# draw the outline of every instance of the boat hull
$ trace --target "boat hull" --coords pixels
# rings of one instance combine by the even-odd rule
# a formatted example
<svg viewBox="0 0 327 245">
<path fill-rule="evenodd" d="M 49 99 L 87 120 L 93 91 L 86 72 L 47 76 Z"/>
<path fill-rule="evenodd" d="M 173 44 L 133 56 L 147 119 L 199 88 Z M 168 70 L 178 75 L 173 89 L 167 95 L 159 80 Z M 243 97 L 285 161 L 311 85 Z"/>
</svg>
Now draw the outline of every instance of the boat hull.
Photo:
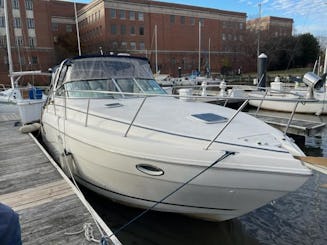
<svg viewBox="0 0 327 245">
<path fill-rule="evenodd" d="M 143 156 L 137 153 L 138 149 L 134 149 L 136 153 L 132 155 L 131 151 L 121 152 L 105 144 L 101 146 L 86 142 L 82 139 L 89 134 L 97 134 L 91 129 L 85 127 L 79 138 L 73 132 L 69 132 L 70 127 L 77 129 L 77 125 L 66 126 L 66 131 L 64 135 L 48 123 L 43 123 L 43 134 L 45 142 L 54 156 L 65 170 L 69 166 L 78 182 L 95 191 L 119 202 L 141 208 L 151 208 L 158 211 L 179 213 L 211 221 L 222 221 L 240 216 L 269 202 L 282 196 L 290 191 L 295 190 L 307 180 L 308 175 L 278 173 L 254 170 L 246 170 L 222 167 L 221 162 L 208 169 L 209 164 L 187 164 L 173 160 Z M 146 174 L 138 169 L 139 165 L 156 167 Z M 72 162 L 67 158 L 60 157 L 64 151 L 73 155 Z M 233 161 L 228 157 L 223 160 L 223 166 L 232 165 Z M 166 149 L 162 146 L 153 151 L 160 156 Z M 189 153 L 191 158 L 200 159 L 199 153 Z M 185 186 L 183 185 L 204 170 L 204 172 Z M 130 145 L 129 140 L 132 136 L 125 139 L 126 146 Z M 217 159 L 223 155 L 223 151 L 218 151 Z M 115 137 L 107 135 L 114 141 L 119 141 Z M 162 170 L 163 174 L 157 174 L 157 169 Z M 238 159 L 244 158 L 238 155 Z M 252 159 L 256 159 L 253 154 Z"/>
<path fill-rule="evenodd" d="M 296 106 L 296 110 L 295 111 L 296 113 L 315 114 L 327 114 L 327 101 L 323 100 L 319 100 L 314 102 L 300 102 L 296 105 L 296 101 L 281 101 L 287 99 L 291 99 L 296 100 L 296 97 L 286 98 L 288 97 L 278 96 L 267 96 L 266 95 L 265 100 L 249 100 L 249 104 L 256 107 L 260 107 L 262 109 L 285 112 L 292 112 Z M 252 97 L 262 98 L 265 95 L 261 94 L 251 94 Z M 280 101 L 276 100 L 280 99 Z M 276 101 L 274 101 L 275 98 Z"/>
</svg>

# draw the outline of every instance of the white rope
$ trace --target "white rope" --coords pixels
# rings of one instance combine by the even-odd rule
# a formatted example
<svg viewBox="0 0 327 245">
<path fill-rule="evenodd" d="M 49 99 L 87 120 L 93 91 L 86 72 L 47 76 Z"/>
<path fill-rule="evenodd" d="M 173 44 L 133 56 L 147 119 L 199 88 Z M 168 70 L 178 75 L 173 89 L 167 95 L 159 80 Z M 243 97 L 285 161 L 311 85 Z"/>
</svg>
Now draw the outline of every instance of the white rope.
<svg viewBox="0 0 327 245">
<path fill-rule="evenodd" d="M 91 223 L 84 223 L 83 227 L 80 231 L 72 232 L 65 232 L 65 235 L 77 235 L 82 233 L 83 231 L 84 233 L 84 235 L 87 241 L 95 242 L 96 243 L 100 243 L 100 240 L 95 239 L 93 233 L 93 228 Z"/>
<path fill-rule="evenodd" d="M 82 197 L 85 201 L 86 199 L 76 182 L 70 167 L 70 165 L 67 160 L 67 155 L 65 150 L 66 148 L 66 115 L 64 115 L 63 132 L 63 142 L 61 142 L 63 147 L 63 159 L 64 159 L 62 164 L 65 164 L 71 178 L 77 190 L 80 194 L 81 198 Z M 96 216 L 93 212 L 93 210 L 90 206 L 88 202 L 85 202 L 85 204 L 90 213 L 92 218 L 98 229 L 101 235 L 101 244 L 108 244 L 107 236 L 105 235 L 98 222 Z M 100 240 L 98 240 L 94 239 L 92 226 L 90 226 L 90 223 L 85 223 L 83 226 L 83 230 L 85 231 L 84 235 L 88 241 L 92 241 L 100 243 Z M 58 135 L 60 135 L 60 127 L 59 122 L 60 118 L 59 116 L 57 121 L 58 123 Z M 74 160 L 72 154 L 71 153 L 71 158 L 73 162 Z M 65 102 L 65 108 L 66 106 L 66 100 Z"/>
</svg>

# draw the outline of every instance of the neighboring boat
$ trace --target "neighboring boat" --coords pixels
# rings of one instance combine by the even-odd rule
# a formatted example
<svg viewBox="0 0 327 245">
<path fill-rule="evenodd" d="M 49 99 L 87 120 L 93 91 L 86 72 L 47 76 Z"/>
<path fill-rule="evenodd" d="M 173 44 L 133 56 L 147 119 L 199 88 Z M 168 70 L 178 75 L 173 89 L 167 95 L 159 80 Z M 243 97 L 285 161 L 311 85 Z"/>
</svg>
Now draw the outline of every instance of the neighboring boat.
<svg viewBox="0 0 327 245">
<path fill-rule="evenodd" d="M 15 88 L 12 88 L 6 89 L 4 86 L 2 91 L 0 91 L 0 103 L 16 103 L 17 99 L 22 99 L 21 94 L 19 89 Z"/>
<path fill-rule="evenodd" d="M 318 76 L 311 72 L 305 74 L 303 80 L 307 86 L 307 90 L 299 89 L 295 89 L 288 91 L 283 91 L 282 83 L 278 82 L 274 82 L 270 90 L 264 91 L 258 91 L 252 92 L 248 94 L 249 97 L 254 99 L 249 101 L 250 105 L 264 109 L 278 111 L 287 112 L 291 112 L 295 110 L 295 112 L 300 113 L 314 114 L 318 115 L 323 114 L 327 114 L 327 92 L 319 90 L 324 86 L 324 79 L 322 79 Z"/>
<path fill-rule="evenodd" d="M 301 161 L 292 156 L 303 156 L 303 153 L 287 136 L 261 121 L 247 114 L 224 107 L 211 104 L 178 99 L 176 95 L 167 95 L 154 79 L 147 59 L 128 56 L 89 56 L 64 60 L 53 76 L 50 93 L 42 113 L 42 137 L 50 152 L 66 171 L 70 169 L 78 182 L 99 193 L 125 204 L 167 212 L 173 212 L 213 221 L 227 220 L 242 215 L 290 192 L 295 190 L 303 184 L 312 173 Z"/>
</svg>

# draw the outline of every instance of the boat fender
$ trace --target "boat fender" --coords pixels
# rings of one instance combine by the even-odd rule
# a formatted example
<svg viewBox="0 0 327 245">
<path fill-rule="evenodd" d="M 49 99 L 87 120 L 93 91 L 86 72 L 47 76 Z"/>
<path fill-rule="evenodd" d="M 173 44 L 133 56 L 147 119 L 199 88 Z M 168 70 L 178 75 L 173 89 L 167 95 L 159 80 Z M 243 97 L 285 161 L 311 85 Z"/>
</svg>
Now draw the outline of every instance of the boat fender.
<svg viewBox="0 0 327 245">
<path fill-rule="evenodd" d="M 71 177 L 71 173 L 77 172 L 75 171 L 77 170 L 72 154 L 64 150 L 64 151 L 60 156 L 60 160 L 59 158 L 60 164 L 60 165 L 65 174 L 69 177 Z"/>
<path fill-rule="evenodd" d="M 19 131 L 22 133 L 29 133 L 34 132 L 40 129 L 41 128 L 41 124 L 39 123 L 32 123 L 34 124 L 23 125 L 23 126 L 19 128 Z"/>
</svg>

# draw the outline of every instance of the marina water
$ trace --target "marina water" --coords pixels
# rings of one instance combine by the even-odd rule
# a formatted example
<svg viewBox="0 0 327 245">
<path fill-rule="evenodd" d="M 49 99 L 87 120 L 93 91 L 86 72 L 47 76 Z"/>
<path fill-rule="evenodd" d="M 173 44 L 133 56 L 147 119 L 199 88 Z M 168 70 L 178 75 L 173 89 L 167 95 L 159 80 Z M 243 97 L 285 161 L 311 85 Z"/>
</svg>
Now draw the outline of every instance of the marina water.
<svg viewBox="0 0 327 245">
<path fill-rule="evenodd" d="M 181 215 L 156 212 L 149 212 L 139 219 L 128 226 L 117 234 L 118 239 L 124 244 L 143 245 L 157 244 L 182 245 L 199 244 L 203 245 L 220 244 L 228 245 L 237 244 L 243 245 L 266 244 L 286 245 L 293 244 L 308 244 L 322 245 L 327 244 L 327 175 L 314 171 L 314 173 L 305 184 L 296 191 L 289 194 L 241 217 L 228 221 L 215 223 L 189 218 Z M 142 210 L 121 205 L 87 190 L 83 189 L 88 200 L 113 231 L 117 230 L 143 211 Z M 296 142 L 307 155 L 327 157 L 327 126 L 318 136 L 296 137 Z M 327 116 L 298 115 L 294 118 L 327 123 Z M 268 112 L 275 115 L 289 117 L 289 114 Z"/>
</svg>

